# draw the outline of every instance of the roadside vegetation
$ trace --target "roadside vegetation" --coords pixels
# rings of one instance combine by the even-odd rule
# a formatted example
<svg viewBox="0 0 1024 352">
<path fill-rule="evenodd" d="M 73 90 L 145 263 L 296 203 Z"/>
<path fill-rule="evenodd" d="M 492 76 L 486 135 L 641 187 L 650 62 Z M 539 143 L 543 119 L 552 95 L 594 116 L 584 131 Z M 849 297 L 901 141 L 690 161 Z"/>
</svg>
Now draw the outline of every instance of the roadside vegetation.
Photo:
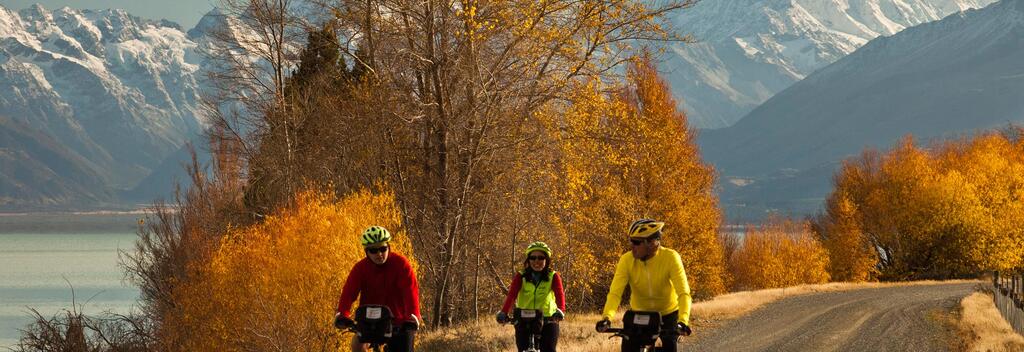
<svg viewBox="0 0 1024 352">
<path fill-rule="evenodd" d="M 728 267 L 734 279 L 732 283 L 732 291 L 750 290 L 787 287 L 805 284 L 826 283 L 831 278 L 828 269 L 830 261 L 828 254 L 812 231 L 809 223 L 789 220 L 771 220 L 760 226 L 749 225 L 741 239 L 734 237 L 726 239 L 726 250 L 729 254 Z"/>
<path fill-rule="evenodd" d="M 990 292 L 976 292 L 962 300 L 960 307 L 960 317 L 959 324 L 961 332 L 961 338 L 965 341 L 966 351 L 977 352 L 999 352 L 1024 351 L 1024 337 L 1016 333 L 1009 324 L 1001 315 L 993 302 L 993 298 Z"/>
</svg>

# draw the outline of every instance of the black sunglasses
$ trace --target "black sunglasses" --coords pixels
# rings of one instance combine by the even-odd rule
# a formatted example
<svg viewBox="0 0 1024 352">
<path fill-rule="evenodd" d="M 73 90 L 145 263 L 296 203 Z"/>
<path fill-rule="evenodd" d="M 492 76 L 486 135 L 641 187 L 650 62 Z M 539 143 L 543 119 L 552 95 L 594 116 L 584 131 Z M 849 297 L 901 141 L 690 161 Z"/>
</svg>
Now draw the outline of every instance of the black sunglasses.
<svg viewBox="0 0 1024 352">
<path fill-rule="evenodd" d="M 630 239 L 631 244 L 634 246 L 638 246 L 643 244 L 647 241 L 646 240 L 640 239 Z"/>
<path fill-rule="evenodd" d="M 370 248 L 365 249 L 367 253 L 372 254 L 382 253 L 388 251 L 389 247 L 387 246 L 382 246 L 384 247 Z"/>
<path fill-rule="evenodd" d="M 528 259 L 531 260 L 545 260 L 548 258 L 544 256 L 529 256 Z"/>
</svg>

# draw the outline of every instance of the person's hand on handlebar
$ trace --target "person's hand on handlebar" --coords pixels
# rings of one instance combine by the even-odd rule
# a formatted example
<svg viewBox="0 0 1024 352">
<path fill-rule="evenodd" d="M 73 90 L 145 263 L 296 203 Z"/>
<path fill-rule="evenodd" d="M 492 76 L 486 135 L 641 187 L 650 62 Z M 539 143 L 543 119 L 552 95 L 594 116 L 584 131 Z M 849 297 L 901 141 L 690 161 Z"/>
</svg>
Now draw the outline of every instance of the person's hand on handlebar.
<svg viewBox="0 0 1024 352">
<path fill-rule="evenodd" d="M 418 317 L 414 314 L 410 314 L 408 319 L 405 321 L 406 329 L 409 330 L 418 330 L 420 323 L 419 317 Z"/>
<path fill-rule="evenodd" d="M 551 318 L 555 321 L 558 322 L 564 320 L 564 312 L 561 312 L 563 311 L 559 309 L 555 309 L 557 310 L 553 313 Z"/>
<path fill-rule="evenodd" d="M 693 333 L 690 327 L 684 323 L 680 322 L 677 323 L 678 330 L 682 336 L 689 336 Z"/>
<path fill-rule="evenodd" d="M 597 321 L 595 328 L 597 332 L 604 332 L 611 327 L 611 322 L 606 318 L 605 318 L 598 322 Z"/>
<path fill-rule="evenodd" d="M 496 316 L 496 320 L 498 324 L 506 324 L 509 322 L 509 318 L 507 314 L 503 311 L 499 311 Z"/>
<path fill-rule="evenodd" d="M 334 326 L 339 329 L 346 329 L 351 328 L 355 326 L 355 322 L 350 318 L 343 316 L 340 312 L 336 314 L 334 321 Z"/>
</svg>

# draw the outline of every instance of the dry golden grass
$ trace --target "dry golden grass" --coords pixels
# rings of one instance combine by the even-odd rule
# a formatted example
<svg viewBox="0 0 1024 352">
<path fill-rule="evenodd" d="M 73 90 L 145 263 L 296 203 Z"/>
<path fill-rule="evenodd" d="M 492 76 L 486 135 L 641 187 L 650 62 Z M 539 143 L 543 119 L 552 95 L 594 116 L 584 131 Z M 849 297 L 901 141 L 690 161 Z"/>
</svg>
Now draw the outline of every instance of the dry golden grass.
<svg viewBox="0 0 1024 352">
<path fill-rule="evenodd" d="M 979 352 L 1024 351 L 1024 337 L 1015 333 L 996 308 L 991 293 L 977 292 L 961 300 L 962 315 L 961 313 L 960 327 L 968 341 L 968 351 L 975 351 Z"/>
<path fill-rule="evenodd" d="M 728 320 L 736 318 L 766 304 L 783 298 L 810 293 L 830 292 L 881 287 L 942 284 L 961 282 L 976 282 L 975 281 L 920 281 L 900 283 L 834 283 L 796 286 L 785 288 L 738 292 L 718 296 L 711 300 L 694 303 L 692 310 L 691 324 L 696 331 L 713 328 Z M 510 326 L 499 326 L 490 316 L 477 321 L 441 331 L 424 331 L 418 338 L 417 349 L 423 351 L 475 352 L 514 351 L 514 329 Z M 619 350 L 619 339 L 608 339 L 611 334 L 600 334 L 594 331 L 594 325 L 601 317 L 597 314 L 569 314 L 566 321 L 561 323 L 558 350 L 565 352 L 611 352 Z"/>
<path fill-rule="evenodd" d="M 442 331 L 432 331 L 423 333 L 421 337 L 417 337 L 417 350 L 430 352 L 431 351 L 470 352 L 515 351 L 514 328 L 509 325 L 499 325 L 490 317 Z M 619 341 L 615 339 L 609 339 L 610 334 L 599 334 L 594 329 L 594 325 L 601 317 L 597 314 L 569 314 L 566 320 L 561 323 L 558 350 L 563 351 L 605 351 L 610 352 L 619 350 Z"/>
</svg>

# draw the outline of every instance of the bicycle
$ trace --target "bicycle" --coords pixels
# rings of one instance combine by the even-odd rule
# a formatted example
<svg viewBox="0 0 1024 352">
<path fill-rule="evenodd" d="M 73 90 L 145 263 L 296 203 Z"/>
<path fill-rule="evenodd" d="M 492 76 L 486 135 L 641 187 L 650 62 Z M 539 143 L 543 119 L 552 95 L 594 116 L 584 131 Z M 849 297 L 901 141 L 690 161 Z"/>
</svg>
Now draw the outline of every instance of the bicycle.
<svg viewBox="0 0 1024 352">
<path fill-rule="evenodd" d="M 355 310 L 353 318 L 356 325 L 342 329 L 342 331 L 355 333 L 360 343 L 370 343 L 370 350 L 374 352 L 381 352 L 383 347 L 388 344 L 393 335 L 399 331 L 402 327 L 395 327 L 392 322 L 394 317 L 391 311 L 387 306 L 381 305 L 361 305 Z"/>
<path fill-rule="evenodd" d="M 528 347 L 520 352 L 540 352 L 540 345 L 542 337 L 542 333 L 544 325 L 552 322 L 552 318 L 545 318 L 540 310 L 530 309 L 523 309 L 515 308 L 511 319 L 508 323 L 514 326 L 519 325 L 523 326 L 530 333 Z"/>
<path fill-rule="evenodd" d="M 655 346 L 656 341 L 662 333 L 675 332 L 682 334 L 682 330 L 678 326 L 662 328 L 661 325 L 662 320 L 660 313 L 656 312 L 635 311 L 627 310 L 623 317 L 623 328 L 609 328 L 599 332 L 606 333 L 614 333 L 609 338 L 621 337 L 626 340 L 635 341 L 639 341 L 640 349 L 636 352 L 651 352 L 656 351 Z"/>
</svg>

